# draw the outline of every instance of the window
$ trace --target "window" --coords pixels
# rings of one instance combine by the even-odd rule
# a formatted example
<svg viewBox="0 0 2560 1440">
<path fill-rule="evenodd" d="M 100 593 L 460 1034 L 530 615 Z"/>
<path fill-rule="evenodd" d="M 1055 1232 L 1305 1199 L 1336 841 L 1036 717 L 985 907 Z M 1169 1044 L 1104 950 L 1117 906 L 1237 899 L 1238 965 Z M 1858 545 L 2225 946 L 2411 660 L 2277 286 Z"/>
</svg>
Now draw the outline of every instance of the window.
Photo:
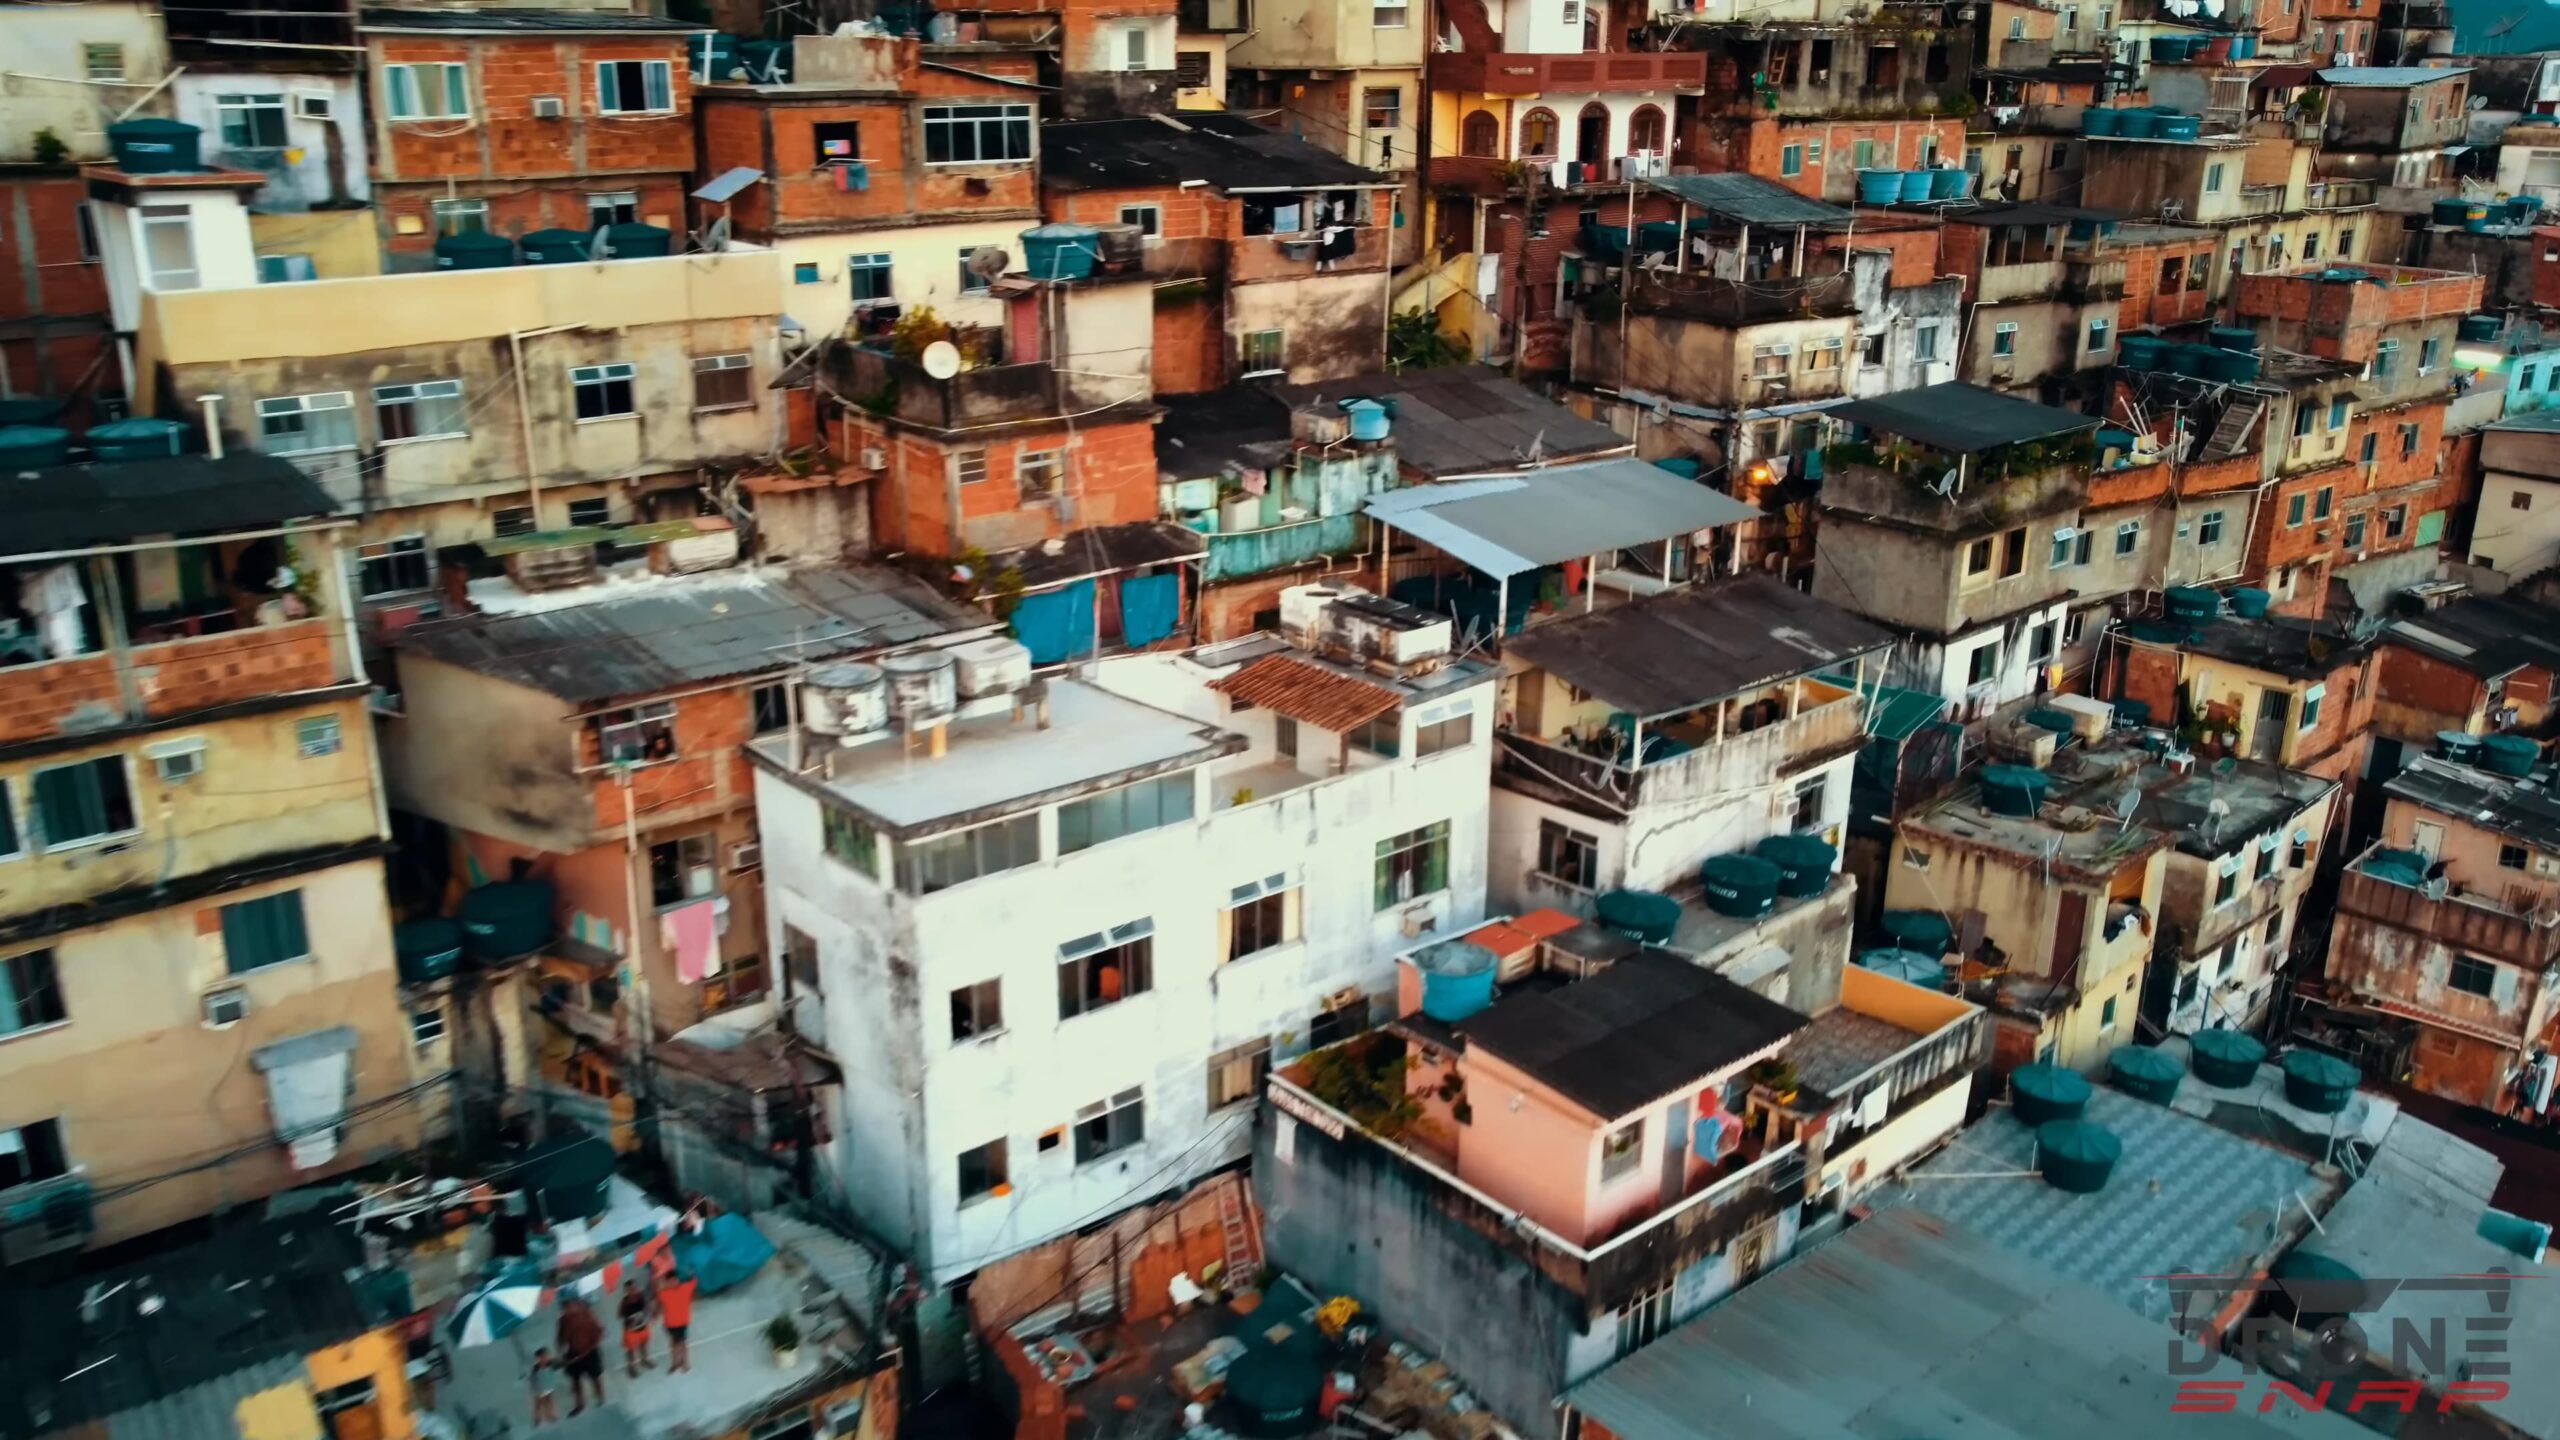
<svg viewBox="0 0 2560 1440">
<path fill-rule="evenodd" d="M 1397 758 L 1401 753 L 1402 712 L 1389 712 L 1345 733 L 1346 742 L 1353 748 L 1388 758 Z"/>
<path fill-rule="evenodd" d="M 2211 547 L 2220 544 L 2223 535 L 2225 512 L 2217 510 L 2207 512 L 2199 519 L 2197 530 L 2197 542 L 2200 547 Z"/>
<path fill-rule="evenodd" d="M 1637 1293 L 1617 1315 L 1617 1355 L 1621 1357 L 1631 1354 L 1649 1344 L 1671 1326 L 1674 1281 L 1667 1279 L 1649 1289 Z"/>
<path fill-rule="evenodd" d="M 295 723 L 295 741 L 297 757 L 305 759 L 321 758 L 342 752 L 343 732 L 339 717 L 324 715 L 298 718 Z"/>
<path fill-rule="evenodd" d="M 2087 333 L 2087 352 L 2093 355 L 2104 354 L 2109 350 L 2111 339 L 2110 333 L 2111 329 L 2110 322 L 2104 319 L 2097 319 L 2090 323 Z"/>
<path fill-rule="evenodd" d="M 1501 137 L 1501 125 L 1490 112 L 1477 110 L 1469 113 L 1463 123 L 1461 133 L 1461 153 L 1472 157 L 1495 158 L 1500 155 Z"/>
<path fill-rule="evenodd" d="M 2117 997 L 2110 996 L 2103 1001 L 2101 1011 L 2101 1032 L 2110 1031 L 2115 1027 L 2118 1001 Z"/>
<path fill-rule="evenodd" d="M 2008 38 L 2012 40 L 2024 40 L 2026 36 L 2026 19 L 2021 16 L 2012 16 L 2010 23 L 2010 28 Z"/>
<path fill-rule="evenodd" d="M 1161 235 L 1161 206 L 1154 204 L 1122 205 L 1118 211 L 1118 223 L 1137 226 L 1144 237 L 1155 237 Z"/>
<path fill-rule="evenodd" d="M 2066 33 L 2078 31 L 2079 26 L 2079 10 L 2077 6 L 2067 6 L 2063 8 L 2061 29 Z"/>
<path fill-rule="evenodd" d="M 2217 884 L 2213 904 L 2217 906 L 2231 902 L 2237 894 L 2239 878 L 2236 856 L 2229 863 L 2229 868 L 2217 868 Z"/>
<path fill-rule="evenodd" d="M 2207 167 L 2203 190 L 2209 194 L 2217 194 L 2223 191 L 2226 167 L 2223 162 L 2213 162 Z"/>
<path fill-rule="evenodd" d="M 219 94 L 214 98 L 220 136 L 224 147 L 235 149 L 280 149 L 287 145 L 285 108 L 281 93 L 262 94 Z"/>
<path fill-rule="evenodd" d="M 2345 528 L 2344 541 L 2345 548 L 2351 551 L 2361 549 L 2365 543 L 2368 518 L 2366 514 L 2360 513 L 2347 517 Z"/>
<path fill-rule="evenodd" d="M 2288 528 L 2299 527 L 2305 520 L 2308 501 L 2308 496 L 2298 493 L 2288 498 L 2285 522 Z"/>
<path fill-rule="evenodd" d="M 853 300 L 857 305 L 885 302 L 892 298 L 892 256 L 884 253 L 850 255 L 846 266 Z"/>
<path fill-rule="evenodd" d="M 2530 852 L 2524 847 L 2510 844 L 2502 844 L 2499 849 L 2498 864 L 2501 868 L 2522 871 L 2528 868 Z"/>
<path fill-rule="evenodd" d="M 927 164 L 946 165 L 1025 162 L 1033 158 L 1032 105 L 1026 104 L 952 104 L 927 106 L 922 110 Z"/>
<path fill-rule="evenodd" d="M 586 198 L 589 215 L 588 228 L 591 232 L 613 225 L 638 223 L 639 217 L 639 197 L 636 191 L 590 192 Z"/>
<path fill-rule="evenodd" d="M 572 367 L 570 374 L 574 394 L 576 418 L 581 421 L 634 416 L 636 412 L 634 392 L 635 367 L 628 362 Z"/>
<path fill-rule="evenodd" d="M 989 472 L 988 452 L 982 449 L 953 452 L 951 460 L 956 483 L 963 485 L 982 483 L 988 478 Z"/>
<path fill-rule="evenodd" d="M 13 1129 L 0 1129 L 0 1190 L 57 1178 L 70 1173 L 70 1166 L 62 1143 L 59 1120 L 47 1119 L 24 1124 Z"/>
<path fill-rule="evenodd" d="M 1401 123 L 1401 90 L 1394 87 L 1365 88 L 1364 96 L 1365 124 L 1371 130 L 1398 128 Z"/>
<path fill-rule="evenodd" d="M 1192 774 L 1185 772 L 1146 780 L 1061 805 L 1058 812 L 1059 854 L 1072 854 L 1112 840 L 1187 821 L 1193 818 L 1196 786 Z"/>
<path fill-rule="evenodd" d="M 467 434 L 461 384 L 457 379 L 375 386 L 371 391 L 382 443 L 458 437 Z"/>
<path fill-rule="evenodd" d="M 360 546 L 358 550 L 358 587 L 361 597 L 368 599 L 426 590 L 432 586 L 433 569 L 426 541 L 423 536 L 411 536 Z"/>
<path fill-rule="evenodd" d="M 694 406 L 697 411 L 746 408 L 754 404 L 752 357 L 745 352 L 693 358 Z"/>
<path fill-rule="evenodd" d="M 84 43 L 81 48 L 85 78 L 91 81 L 112 83 L 124 81 L 127 75 L 124 47 L 121 43 Z"/>
<path fill-rule="evenodd" d="M 470 113 L 466 64 L 451 63 L 385 64 L 383 74 L 388 117 L 394 121 L 411 121 L 467 118 Z"/>
<path fill-rule="evenodd" d="M 1143 1088 L 1132 1088 L 1080 1109 L 1077 1114 L 1074 1151 L 1076 1164 L 1088 1163 L 1142 1142 L 1144 1136 Z"/>
<path fill-rule="evenodd" d="M 1977 647 L 1968 654 L 1967 685 L 1972 686 L 1990 684 L 1997 679 L 2001 657 L 1999 643 L 1995 641 Z"/>
<path fill-rule="evenodd" d="M 829 857 L 868 876 L 877 875 L 877 834 L 872 828 L 849 812 L 833 805 L 821 804 L 822 848 Z"/>
<path fill-rule="evenodd" d="M 2371 363 L 2371 375 L 2377 379 L 2390 377 L 2396 367 L 2400 343 L 2395 339 L 2386 338 L 2378 342 L 2375 356 Z"/>
<path fill-rule="evenodd" d="M 2306 262 L 2318 258 L 2321 235 L 2315 232 L 2304 235 L 2301 258 Z"/>
<path fill-rule="evenodd" d="M 263 449 L 272 454 L 285 455 L 354 449 L 356 442 L 351 396 L 346 391 L 259 400 L 257 409 Z"/>
<path fill-rule="evenodd" d="M 610 500 L 604 497 L 588 497 L 570 501 L 566 507 L 567 524 L 573 528 L 599 527 L 611 523 Z"/>
<path fill-rule="evenodd" d="M 1175 57 L 1175 84 L 1178 89 L 1200 89 L 1210 85 L 1212 61 L 1212 52 L 1199 50 L 1178 50 Z"/>
<path fill-rule="evenodd" d="M 1266 1036 L 1214 1054 L 1207 1061 L 1208 1108 L 1213 1111 L 1250 1101 L 1256 1097 L 1269 1073 L 1271 1042 Z"/>
<path fill-rule="evenodd" d="M 1885 362 L 1888 332 L 1880 330 L 1865 333 L 1861 336 L 1862 364 L 1868 366 L 1882 366 Z"/>
<path fill-rule="evenodd" d="M 2006 532 L 2001 538 L 2000 578 L 2011 578 L 2022 574 L 2026 566 L 2027 544 L 2027 530 L 2021 527 Z"/>
<path fill-rule="evenodd" d="M 1541 107 L 1530 110 L 1521 122 L 1520 155 L 1524 158 L 1553 158 L 1557 152 L 1557 123 L 1553 112 Z M 1542 206 L 1533 217 L 1536 223 L 1543 223 L 1544 210 Z"/>
<path fill-rule="evenodd" d="M 0 960 L 0 1037 L 36 1028 L 64 1023 L 67 1018 L 51 949 L 38 949 Z"/>
<path fill-rule="evenodd" d="M 2493 963 L 2467 956 L 2456 956 L 2450 966 L 2447 982 L 2451 989 L 2482 997 L 2492 996 L 2496 989 L 2496 970 Z"/>
<path fill-rule="evenodd" d="M 1994 556 L 1994 542 L 1989 536 L 1969 542 L 1964 554 L 1963 565 L 1963 575 L 1969 579 L 1988 576 Z"/>
<path fill-rule="evenodd" d="M 2510 509 L 2521 511 L 2531 510 L 2531 495 L 2527 492 L 2520 489 L 2511 493 L 2510 498 Z"/>
<path fill-rule="evenodd" d="M 2313 516 L 2314 520 L 2327 518 L 2332 514 L 2333 500 L 2333 487 L 2324 486 L 2315 493 L 2313 507 Z"/>
<path fill-rule="evenodd" d="M 1063 474 L 1062 451 L 1055 449 L 1021 451 L 1017 456 L 1016 465 L 1019 497 L 1025 504 L 1055 499 L 1060 490 Z"/>
<path fill-rule="evenodd" d="M 1658 106 L 1646 105 L 1638 108 L 1631 116 L 1629 122 L 1629 148 L 1631 152 L 1654 154 L 1666 153 L 1665 135 L 1667 123 L 1663 112 Z M 1806 158 L 1818 162 L 1820 153 L 1818 143 L 1809 147 Z"/>
<path fill-rule="evenodd" d="M 1780 345 L 1754 346 L 1752 374 L 1756 378 L 1783 378 L 1791 372 L 1792 346 Z"/>
<path fill-rule="evenodd" d="M 997 1139 L 962 1152 L 956 1159 L 960 1202 L 964 1204 L 972 1200 L 1009 1189 L 1007 1174 L 1007 1141 Z"/>
<path fill-rule="evenodd" d="M 1818 776 L 1797 784 L 1793 792 L 1793 806 L 1790 818 L 1790 829 L 1799 832 L 1810 831 L 1821 827 L 1827 790 L 1823 777 Z"/>
<path fill-rule="evenodd" d="M 2317 423 L 2317 409 L 2309 405 L 2299 405 L 2294 413 L 2293 435 L 2298 439 L 2310 435 Z"/>
<path fill-rule="evenodd" d="M 974 246 L 961 246 L 958 250 L 959 293 L 984 293 L 990 290 L 991 278 L 981 273 L 972 265 L 973 258 L 982 247 Z"/>
<path fill-rule="evenodd" d="M 48 853 L 136 833 L 139 827 L 130 787 L 130 769 L 125 756 L 113 755 L 33 771 L 33 814 L 37 839 Z"/>
<path fill-rule="evenodd" d="M 2341 395 L 2332 398 L 2328 411 L 2327 428 L 2333 431 L 2345 429 L 2348 423 L 2350 403 L 2347 397 Z"/>
<path fill-rule="evenodd" d="M 430 207 L 433 231 L 441 238 L 470 233 L 486 233 L 489 208 L 486 199 L 468 198 L 431 200 Z"/>
<path fill-rule="evenodd" d="M 2033 626 L 2029 632 L 2028 657 L 2031 663 L 2040 665 L 2051 662 L 2057 652 L 2057 638 L 2058 628 L 2054 621 L 2044 621 Z"/>
<path fill-rule="evenodd" d="M 2055 530 L 2051 538 L 2048 569 L 2061 569 L 2090 563 L 2095 532 L 2065 526 Z"/>
<path fill-rule="evenodd" d="M 1241 378 L 1285 374 L 1285 332 L 1277 329 L 1247 332 L 1242 339 L 1240 362 Z"/>
<path fill-rule="evenodd" d="M 1000 979 L 989 979 L 953 989 L 950 993 L 951 1015 L 951 1038 L 955 1041 L 987 1037 L 1000 1033 L 1003 1028 Z"/>
<path fill-rule="evenodd" d="M 2419 453 L 2422 433 L 2420 425 L 2413 423 L 2403 423 L 2399 427 L 2400 451 L 2402 458 L 2413 458 Z"/>
<path fill-rule="evenodd" d="M 672 702 L 652 702 L 598 715 L 599 755 L 605 764 L 644 763 L 676 757 L 675 707 Z"/>
<path fill-rule="evenodd" d="M 596 64 L 596 92 L 599 113 L 606 114 L 671 112 L 675 108 L 672 96 L 670 62 L 662 60 L 616 60 Z"/>
<path fill-rule="evenodd" d="M 1938 359 L 1938 341 L 1940 322 L 1927 320 L 1914 327 L 1913 355 L 1916 362 L 1933 363 Z"/>
<path fill-rule="evenodd" d="M 446 1008 L 438 1003 L 411 1010 L 410 1017 L 414 1046 L 423 1049 L 443 1040 L 447 1032 Z"/>
<path fill-rule="evenodd" d="M 1792 177 L 1801 175 L 1803 171 L 1803 146 L 1799 144 L 1789 144 L 1782 147 L 1781 154 L 1781 176 Z"/>
<path fill-rule="evenodd" d="M 1377 842 L 1374 875 L 1374 908 L 1379 910 L 1448 888 L 1449 823 L 1442 821 Z"/>
<path fill-rule="evenodd" d="M 310 955 L 301 890 L 293 889 L 220 907 L 219 917 L 228 973 L 236 974 L 306 958 Z"/>
<path fill-rule="evenodd" d="M 648 849 L 652 905 L 668 907 L 717 894 L 716 856 L 717 846 L 715 836 L 705 833 L 652 844 Z"/>
<path fill-rule="evenodd" d="M 1993 340 L 1993 353 L 1995 357 L 2009 357 L 2015 355 L 2018 324 L 2009 322 L 1995 324 Z"/>
<path fill-rule="evenodd" d="M 1041 858 L 1037 815 L 1023 815 L 949 835 L 901 844 L 896 855 L 899 889 L 911 895 L 931 894 L 969 880 L 1035 863 Z"/>
<path fill-rule="evenodd" d="M 494 537 L 503 538 L 531 534 L 536 530 L 535 512 L 531 506 L 500 507 L 492 512 L 492 530 Z"/>
<path fill-rule="evenodd" d="M 821 277 L 819 265 L 813 262 L 796 262 L 793 268 L 793 283 L 800 285 L 820 283 Z"/>
<path fill-rule="evenodd" d="M 1292 941 L 1296 896 L 1285 875 L 1275 874 L 1262 880 L 1233 888 L 1226 917 L 1228 940 L 1226 960 L 1233 962 Z"/>
<path fill-rule="evenodd" d="M 194 253 L 191 212 L 186 206 L 144 205 L 141 209 L 146 263 L 150 288 L 161 290 L 195 289 L 201 281 Z"/>
<path fill-rule="evenodd" d="M 1416 718 L 1415 751 L 1417 757 L 1425 757 L 1471 744 L 1474 709 L 1470 701 L 1458 701 L 1421 712 Z"/>
<path fill-rule="evenodd" d="M 2140 521 L 2125 521 L 2118 526 L 2115 534 L 2114 553 L 2119 557 L 2131 556 L 2138 551 L 2142 526 Z"/>
<path fill-rule="evenodd" d="M 760 736 L 787 729 L 790 723 L 790 711 L 787 682 L 776 682 L 753 687 L 749 696 L 753 733 Z"/>
<path fill-rule="evenodd" d="M 2398 539 L 2405 531 L 2408 511 L 2406 505 L 2398 505 L 2382 511 L 2384 539 Z"/>
<path fill-rule="evenodd" d="M 1604 1136 L 1601 1149 L 1601 1181 L 1605 1183 L 1622 1177 L 1636 1170 L 1641 1159 L 1644 1131 L 1644 1121 L 1640 1118 Z"/>
<path fill-rule="evenodd" d="M 2441 358 L 2442 340 L 2437 337 L 2430 337 L 2421 341 L 2418 374 L 2423 375 L 2431 373 L 2438 367 Z"/>
<path fill-rule="evenodd" d="M 1321 1049 L 1360 1034 L 1369 1029 L 1369 1003 L 1364 995 L 1356 995 L 1337 1004 L 1321 1009 L 1311 1017 L 1307 1032 L 1308 1049 Z"/>
<path fill-rule="evenodd" d="M 1539 827 L 1536 873 L 1580 890 L 1596 890 L 1598 868 L 1597 837 L 1550 820 L 1542 820 Z"/>
<path fill-rule="evenodd" d="M 80 257 L 83 262 L 96 262 L 102 259 L 102 250 L 97 231 L 96 213 L 93 205 L 83 202 L 74 207 L 74 212 Z"/>
</svg>

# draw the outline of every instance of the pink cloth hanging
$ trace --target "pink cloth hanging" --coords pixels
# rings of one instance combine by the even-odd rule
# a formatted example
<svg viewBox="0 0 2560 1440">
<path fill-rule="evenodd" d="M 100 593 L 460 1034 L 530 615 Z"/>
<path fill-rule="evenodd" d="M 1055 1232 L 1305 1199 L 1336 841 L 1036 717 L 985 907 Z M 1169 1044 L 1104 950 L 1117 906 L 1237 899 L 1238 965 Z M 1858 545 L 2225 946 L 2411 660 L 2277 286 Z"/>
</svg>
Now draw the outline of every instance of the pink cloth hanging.
<svg viewBox="0 0 2560 1440">
<path fill-rule="evenodd" d="M 698 983 L 720 971 L 718 945 L 717 896 L 707 896 L 667 910 L 662 915 L 662 940 L 675 955 L 678 977 L 686 984 Z"/>
</svg>

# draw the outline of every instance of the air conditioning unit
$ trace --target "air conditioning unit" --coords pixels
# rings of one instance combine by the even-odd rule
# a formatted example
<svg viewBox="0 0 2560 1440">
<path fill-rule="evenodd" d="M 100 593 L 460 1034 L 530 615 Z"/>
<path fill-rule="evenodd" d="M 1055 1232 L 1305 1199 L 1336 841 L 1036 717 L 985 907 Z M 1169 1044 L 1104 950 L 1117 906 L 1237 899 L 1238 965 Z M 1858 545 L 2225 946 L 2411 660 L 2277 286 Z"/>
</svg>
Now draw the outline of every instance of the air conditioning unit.
<svg viewBox="0 0 2560 1440">
<path fill-rule="evenodd" d="M 535 119 L 562 119 L 566 113 L 563 97 L 550 95 L 531 97 L 531 114 Z"/>
<path fill-rule="evenodd" d="M 238 1023 L 247 1017 L 249 1010 L 247 993 L 244 987 L 232 986 L 207 992 L 202 999 L 204 1022 L 210 1028 L 222 1029 Z"/>
<path fill-rule="evenodd" d="M 861 452 L 861 463 L 864 468 L 875 471 L 884 471 L 888 465 L 886 449 L 882 447 L 865 447 Z"/>
<path fill-rule="evenodd" d="M 1416 905 L 1406 910 L 1401 917 L 1401 932 L 1407 938 L 1416 938 L 1433 932 L 1436 928 L 1436 919 L 1428 905 Z"/>
<path fill-rule="evenodd" d="M 333 97 L 327 92 L 298 91 L 292 94 L 292 112 L 295 118 L 316 121 L 327 121 L 333 118 Z"/>
<path fill-rule="evenodd" d="M 204 742 L 197 737 L 148 745 L 143 749 L 153 764 L 157 778 L 164 784 L 176 785 L 185 783 L 201 774 L 204 767 Z"/>
<path fill-rule="evenodd" d="M 755 841 L 743 841 L 732 844 L 728 851 L 728 868 L 735 873 L 759 869 L 761 864 L 760 843 Z"/>
</svg>

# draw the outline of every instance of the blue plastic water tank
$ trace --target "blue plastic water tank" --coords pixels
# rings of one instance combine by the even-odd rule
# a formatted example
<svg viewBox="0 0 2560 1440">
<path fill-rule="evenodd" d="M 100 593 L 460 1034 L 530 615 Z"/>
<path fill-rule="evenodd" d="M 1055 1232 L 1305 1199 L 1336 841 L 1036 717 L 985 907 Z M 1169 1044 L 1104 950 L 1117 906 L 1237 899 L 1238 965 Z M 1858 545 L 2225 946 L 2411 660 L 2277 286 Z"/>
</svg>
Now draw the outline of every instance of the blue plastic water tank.
<svg viewBox="0 0 2560 1440">
<path fill-rule="evenodd" d="M 1428 1017 L 1446 1023 L 1457 1023 L 1482 1010 L 1493 998 L 1499 958 L 1489 949 L 1461 940 L 1450 940 L 1427 947 L 1413 955 L 1413 963 L 1422 976 L 1422 1010 Z"/>
<path fill-rule="evenodd" d="M 1348 416 L 1351 438 L 1356 441 L 1383 441 L 1390 433 L 1390 420 L 1384 407 L 1375 401 L 1366 399 L 1354 399 L 1344 403 L 1343 407 Z"/>
</svg>

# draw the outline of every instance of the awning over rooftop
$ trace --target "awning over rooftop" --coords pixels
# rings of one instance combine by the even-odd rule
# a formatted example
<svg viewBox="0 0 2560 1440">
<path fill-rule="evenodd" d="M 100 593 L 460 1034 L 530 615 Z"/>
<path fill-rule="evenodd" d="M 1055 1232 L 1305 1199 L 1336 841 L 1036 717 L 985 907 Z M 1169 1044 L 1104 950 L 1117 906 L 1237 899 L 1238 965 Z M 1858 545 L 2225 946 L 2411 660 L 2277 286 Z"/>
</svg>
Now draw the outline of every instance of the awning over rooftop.
<svg viewBox="0 0 2560 1440">
<path fill-rule="evenodd" d="M 1835 418 L 1915 441 L 1952 454 L 1969 454 L 2096 428 L 2098 420 L 2094 417 L 2022 399 L 1957 381 L 1851 402 L 1832 411 Z"/>
<path fill-rule="evenodd" d="M 1583 616 L 1560 619 L 1507 640 L 1506 652 L 1630 714 L 1646 718 L 1677 713 L 1789 677 L 1833 666 L 1892 644 L 1893 634 L 1858 616 L 1769 578 L 1754 576 L 1706 588 L 1678 591 Z"/>
<path fill-rule="evenodd" d="M 1652 177 L 1647 183 L 1650 187 L 1716 217 L 1741 224 L 1847 230 L 1854 221 L 1851 211 L 1806 197 L 1771 181 L 1744 172 Z"/>
<path fill-rule="evenodd" d="M 1484 573 L 1505 578 L 1548 566 L 1582 559 L 1758 517 L 1760 510 L 1648 463 L 1630 458 L 1554 467 L 1514 477 L 1412 487 L 1371 497 L 1364 510 L 1397 530 L 1429 543 Z"/>
<path fill-rule="evenodd" d="M 1945 711 L 1951 702 L 1936 693 L 1870 683 L 1861 690 L 1869 699 L 1867 730 L 1870 737 L 1895 742 L 1906 740 Z M 1856 688 L 1855 676 L 1835 672 L 1817 676 L 1827 683 Z"/>
</svg>

